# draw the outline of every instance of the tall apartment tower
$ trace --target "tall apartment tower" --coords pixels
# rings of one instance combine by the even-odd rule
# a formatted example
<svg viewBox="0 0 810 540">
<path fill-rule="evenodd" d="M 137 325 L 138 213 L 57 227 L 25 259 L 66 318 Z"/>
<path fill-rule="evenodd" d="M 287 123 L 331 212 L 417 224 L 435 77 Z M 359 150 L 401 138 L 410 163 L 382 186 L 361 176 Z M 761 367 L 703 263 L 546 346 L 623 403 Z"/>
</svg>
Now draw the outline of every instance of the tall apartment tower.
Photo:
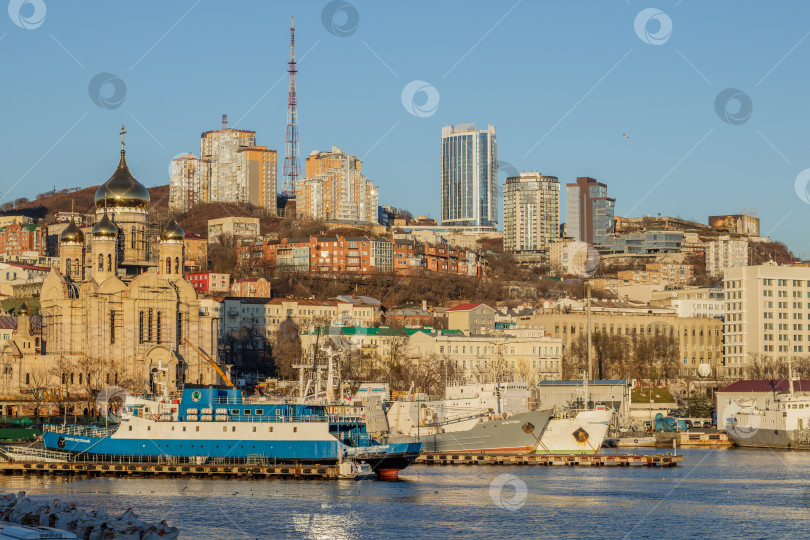
<svg viewBox="0 0 810 540">
<path fill-rule="evenodd" d="M 588 177 L 578 177 L 576 183 L 566 184 L 566 210 L 567 232 L 574 240 L 598 245 L 604 243 L 608 235 L 614 231 L 615 227 L 614 213 L 615 199 L 607 196 L 607 185 Z"/>
<path fill-rule="evenodd" d="M 268 214 L 276 216 L 277 200 L 277 152 L 262 146 L 257 146 L 238 150 L 236 156 L 236 162 L 237 184 L 245 186 L 246 202 L 254 206 L 265 209 Z"/>
<path fill-rule="evenodd" d="M 305 178 L 298 181 L 296 187 L 296 201 L 297 215 L 329 220 L 345 220 L 378 223 L 378 188 L 361 173 L 362 163 L 356 156 L 347 154 L 337 147 L 332 147 L 330 152 L 313 151 L 306 160 Z"/>
<path fill-rule="evenodd" d="M 177 212 L 184 213 L 189 211 L 194 205 L 208 201 L 209 163 L 189 153 L 175 158 L 171 162 L 170 185 L 170 197 L 172 209 Z"/>
<path fill-rule="evenodd" d="M 223 114 L 222 129 L 214 131 L 202 132 L 200 146 L 200 158 L 209 162 L 210 178 L 208 193 L 208 202 L 247 202 L 247 193 L 246 176 L 238 176 L 237 155 L 239 151 L 256 146 L 256 135 L 254 131 L 239 130 L 227 127 L 227 116 Z"/>
<path fill-rule="evenodd" d="M 504 250 L 514 253 L 541 253 L 547 255 L 550 244 L 559 234 L 559 197 L 560 185 L 557 177 L 542 175 L 538 172 L 523 172 L 519 176 L 507 178 L 503 191 L 503 202 Z"/>
<path fill-rule="evenodd" d="M 442 127 L 441 149 L 441 225 L 495 227 L 498 221 L 497 172 L 497 148 L 495 127 L 490 124 L 486 130 L 477 131 L 474 124 L 461 124 Z"/>
</svg>

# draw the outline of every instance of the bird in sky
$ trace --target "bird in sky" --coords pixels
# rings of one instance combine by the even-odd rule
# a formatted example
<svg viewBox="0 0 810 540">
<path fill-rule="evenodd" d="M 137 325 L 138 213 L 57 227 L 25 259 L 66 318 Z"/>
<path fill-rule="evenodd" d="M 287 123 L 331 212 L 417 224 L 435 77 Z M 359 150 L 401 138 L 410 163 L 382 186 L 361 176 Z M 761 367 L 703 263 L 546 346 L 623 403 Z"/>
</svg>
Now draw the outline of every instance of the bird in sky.
<svg viewBox="0 0 810 540">
<path fill-rule="evenodd" d="M 621 134 L 623 135 L 623 138 L 627 139 L 630 137 L 625 133 Z"/>
</svg>

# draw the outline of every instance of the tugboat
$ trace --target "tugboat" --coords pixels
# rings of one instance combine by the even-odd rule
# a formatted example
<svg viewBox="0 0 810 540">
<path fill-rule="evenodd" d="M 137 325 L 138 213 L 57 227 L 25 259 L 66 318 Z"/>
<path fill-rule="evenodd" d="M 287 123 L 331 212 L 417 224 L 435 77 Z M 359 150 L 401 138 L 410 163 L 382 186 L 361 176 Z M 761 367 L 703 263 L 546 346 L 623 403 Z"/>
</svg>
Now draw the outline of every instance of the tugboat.
<svg viewBox="0 0 810 540">
<path fill-rule="evenodd" d="M 272 401 L 260 398 L 244 398 L 239 390 L 228 386 L 186 384 L 179 400 L 165 395 L 153 398 L 126 397 L 120 424 L 111 428 L 71 425 L 45 425 L 43 437 L 45 449 L 106 456 L 130 456 L 140 458 L 188 458 L 203 463 L 209 460 L 228 459 L 261 459 L 280 462 L 336 463 L 348 459 L 371 465 L 379 479 L 396 480 L 399 471 L 413 462 L 421 452 L 422 443 L 384 445 L 365 434 L 365 424 L 361 422 L 347 425 L 330 415 L 324 405 Z M 338 440 L 338 430 L 344 442 Z"/>
</svg>

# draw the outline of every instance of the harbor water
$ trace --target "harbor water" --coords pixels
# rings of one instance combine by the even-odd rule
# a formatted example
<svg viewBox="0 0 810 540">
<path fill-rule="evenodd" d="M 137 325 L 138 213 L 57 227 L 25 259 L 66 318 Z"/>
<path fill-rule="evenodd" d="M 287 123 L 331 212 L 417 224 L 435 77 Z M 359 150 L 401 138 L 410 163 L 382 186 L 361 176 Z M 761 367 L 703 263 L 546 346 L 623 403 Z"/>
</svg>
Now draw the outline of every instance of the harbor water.
<svg viewBox="0 0 810 540">
<path fill-rule="evenodd" d="M 414 538 L 418 537 L 531 538 L 792 538 L 807 537 L 810 525 L 810 452 L 733 449 L 683 449 L 684 461 L 679 467 L 661 468 L 494 466 L 438 466 L 414 465 L 403 471 L 399 482 L 300 480 L 262 480 L 98 478 L 83 480 L 60 477 L 0 477 L 1 492 L 25 490 L 34 498 L 60 498 L 86 508 L 101 508 L 116 514 L 130 507 L 145 521 L 165 520 L 181 529 L 181 538 Z"/>
</svg>

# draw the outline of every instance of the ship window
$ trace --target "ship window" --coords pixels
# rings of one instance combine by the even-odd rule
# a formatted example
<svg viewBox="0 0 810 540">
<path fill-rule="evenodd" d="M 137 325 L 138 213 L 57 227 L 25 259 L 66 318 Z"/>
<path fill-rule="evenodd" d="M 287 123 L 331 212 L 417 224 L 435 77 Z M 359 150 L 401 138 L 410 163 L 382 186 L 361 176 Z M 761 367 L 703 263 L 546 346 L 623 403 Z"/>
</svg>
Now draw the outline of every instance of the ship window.
<svg viewBox="0 0 810 540">
<path fill-rule="evenodd" d="M 226 432 L 227 430 L 227 426 L 223 426 L 223 432 Z"/>
<path fill-rule="evenodd" d="M 246 415 L 251 415 L 251 410 L 249 409 L 244 409 L 243 414 Z"/>
<path fill-rule="evenodd" d="M 171 428 L 173 432 L 175 430 L 175 426 L 173 426 Z"/>
<path fill-rule="evenodd" d="M 195 426 L 197 432 L 199 432 L 199 426 Z"/>
<path fill-rule="evenodd" d="M 256 415 L 263 415 L 264 412 L 263 409 L 256 409 L 255 412 Z"/>
<path fill-rule="evenodd" d="M 252 431 L 255 432 L 256 432 L 256 426 L 253 426 L 253 427 Z"/>
<path fill-rule="evenodd" d="M 231 411 L 231 415 L 239 415 L 239 410 L 237 409 L 232 409 Z"/>
<path fill-rule="evenodd" d="M 129 427 L 129 431 L 132 431 L 132 426 L 130 425 L 131 426 L 127 426 Z"/>
<path fill-rule="evenodd" d="M 151 431 L 151 426 L 147 426 L 147 430 L 150 431 Z"/>
<path fill-rule="evenodd" d="M 236 426 L 232 426 L 232 432 L 235 432 L 236 428 Z"/>
<path fill-rule="evenodd" d="M 270 426 L 269 428 L 269 432 L 272 433 L 273 431 L 273 426 Z"/>
<path fill-rule="evenodd" d="M 297 427 L 294 427 L 293 430 L 295 432 L 297 432 Z"/>
<path fill-rule="evenodd" d="M 185 432 L 186 430 L 186 426 L 183 426 L 182 430 Z"/>
</svg>

